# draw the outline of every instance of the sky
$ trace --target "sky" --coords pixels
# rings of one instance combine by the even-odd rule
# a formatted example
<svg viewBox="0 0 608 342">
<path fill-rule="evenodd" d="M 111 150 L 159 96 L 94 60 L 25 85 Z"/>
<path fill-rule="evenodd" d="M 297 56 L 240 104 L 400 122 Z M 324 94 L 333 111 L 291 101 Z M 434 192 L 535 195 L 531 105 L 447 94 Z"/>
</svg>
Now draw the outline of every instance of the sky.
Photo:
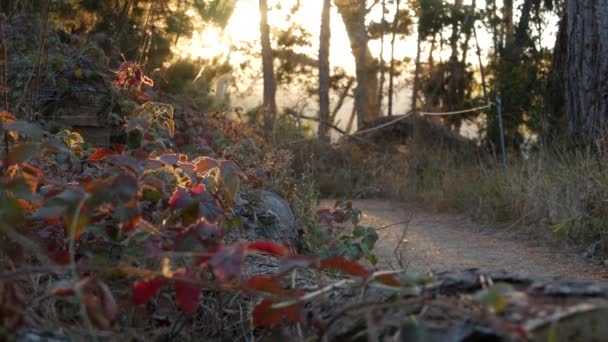
<svg viewBox="0 0 608 342">
<path fill-rule="evenodd" d="M 236 0 L 236 8 L 226 28 L 222 30 L 216 27 L 206 27 L 196 31 L 191 39 L 181 39 L 175 48 L 178 54 L 195 58 L 210 58 L 218 56 L 229 58 L 229 62 L 235 65 L 250 57 L 231 51 L 231 46 L 237 46 L 244 43 L 259 41 L 259 17 L 258 0 Z M 349 40 L 340 16 L 336 8 L 332 5 L 331 22 L 330 65 L 344 68 L 351 75 L 355 75 L 355 63 L 350 48 Z M 312 47 L 307 51 L 300 51 L 315 56 L 318 49 L 318 38 L 320 28 L 321 0 L 301 0 L 301 8 L 292 19 L 300 23 L 313 36 Z M 395 113 L 405 113 L 410 106 L 411 89 L 409 85 L 411 77 L 406 76 L 396 80 Z M 232 105 L 248 108 L 258 105 L 261 101 L 262 83 L 261 79 L 252 80 L 253 93 L 245 98 L 232 98 Z M 415 33 L 408 37 L 397 41 L 394 58 L 401 60 L 408 57 L 414 60 L 416 52 Z M 293 89 L 279 89 L 277 98 L 279 107 L 291 105 L 301 94 L 294 93 Z M 284 14 L 273 11 L 269 17 L 270 27 L 283 28 L 289 27 Z M 482 29 L 478 31 L 483 58 L 491 43 L 490 34 Z M 340 126 L 345 127 L 353 105 L 352 101 L 348 101 L 344 106 L 339 116 Z M 379 21 L 381 17 L 381 6 L 377 4 L 367 18 L 368 21 Z M 379 56 L 381 49 L 379 40 L 369 41 L 369 47 L 375 57 Z M 548 30 L 543 40 L 543 45 L 553 46 L 555 30 Z M 317 110 L 315 98 L 310 98 L 311 105 L 307 108 L 308 114 L 315 114 Z M 284 12 L 298 0 L 280 0 Z M 395 10 L 391 7 L 386 20 L 391 21 Z M 474 49 L 470 49 L 469 61 L 475 61 Z M 387 61 L 390 57 L 390 48 L 385 48 L 384 55 Z M 485 0 L 477 0 L 478 9 L 485 6 Z M 556 27 L 557 18 L 552 18 L 549 27 Z M 464 0 L 465 5 L 470 4 L 471 0 Z M 413 69 L 413 62 L 410 62 L 409 68 Z M 423 47 L 423 57 L 425 52 Z"/>
</svg>

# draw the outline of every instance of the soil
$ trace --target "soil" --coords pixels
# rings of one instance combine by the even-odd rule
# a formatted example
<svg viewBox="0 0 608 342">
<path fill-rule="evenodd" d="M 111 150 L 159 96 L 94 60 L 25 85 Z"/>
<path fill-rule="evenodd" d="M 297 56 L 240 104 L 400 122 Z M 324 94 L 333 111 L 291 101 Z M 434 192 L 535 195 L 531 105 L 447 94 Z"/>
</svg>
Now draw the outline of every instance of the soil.
<svg viewBox="0 0 608 342">
<path fill-rule="evenodd" d="M 406 229 L 402 245 L 398 248 L 403 254 L 404 263 L 409 271 L 416 273 L 436 272 L 449 270 L 454 271 L 474 268 L 490 271 L 503 271 L 538 276 L 555 276 L 575 280 L 608 282 L 608 269 L 592 263 L 575 250 L 567 247 L 557 247 L 544 241 L 526 238 L 525 228 L 513 227 L 499 228 L 472 223 L 465 215 L 458 215 L 429 212 L 406 204 L 384 200 L 358 200 L 353 203 L 354 207 L 363 211 L 363 224 L 380 228 L 390 226 L 379 231 L 379 240 L 376 245 L 376 253 L 378 260 L 377 269 L 400 268 L 395 255 L 395 250 Z M 321 206 L 331 207 L 334 201 L 322 201 Z M 410 219 L 409 225 L 404 223 Z"/>
</svg>

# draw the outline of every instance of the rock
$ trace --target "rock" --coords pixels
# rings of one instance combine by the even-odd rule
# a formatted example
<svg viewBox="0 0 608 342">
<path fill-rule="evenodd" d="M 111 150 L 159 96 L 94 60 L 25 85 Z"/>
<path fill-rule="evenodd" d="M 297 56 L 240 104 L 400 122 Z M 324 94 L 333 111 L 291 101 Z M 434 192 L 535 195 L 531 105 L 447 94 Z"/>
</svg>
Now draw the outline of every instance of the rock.
<svg viewBox="0 0 608 342">
<path fill-rule="evenodd" d="M 602 241 L 596 241 L 587 247 L 583 253 L 583 257 L 591 259 L 595 257 L 600 255 L 603 251 L 603 246 Z"/>
<path fill-rule="evenodd" d="M 289 244 L 296 249 L 298 249 L 299 241 L 299 235 L 297 231 L 295 217 L 288 203 L 281 197 L 271 192 L 264 190 L 259 190 L 249 194 L 243 195 L 246 204 L 238 206 L 234 209 L 243 222 L 243 228 L 239 232 L 235 229 L 228 232 L 226 236 L 226 242 L 234 241 L 238 239 L 245 239 L 249 241 L 266 240 Z"/>
<path fill-rule="evenodd" d="M 260 199 L 262 208 L 265 212 L 265 214 L 273 216 L 279 221 L 276 223 L 285 229 L 289 229 L 295 225 L 295 218 L 292 210 L 288 203 L 282 198 L 274 193 L 267 191 L 263 190 L 259 190 L 253 194 Z"/>
</svg>

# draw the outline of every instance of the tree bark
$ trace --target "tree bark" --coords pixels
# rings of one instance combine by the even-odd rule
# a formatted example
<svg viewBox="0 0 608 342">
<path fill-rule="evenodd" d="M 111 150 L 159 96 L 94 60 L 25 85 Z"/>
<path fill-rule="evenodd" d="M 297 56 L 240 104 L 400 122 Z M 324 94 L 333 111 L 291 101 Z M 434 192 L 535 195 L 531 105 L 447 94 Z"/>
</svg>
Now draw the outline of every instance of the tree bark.
<svg viewBox="0 0 608 342">
<path fill-rule="evenodd" d="M 389 96 L 388 112 L 388 116 L 393 116 L 393 105 L 394 83 L 394 75 L 395 63 L 394 56 L 396 35 L 397 27 L 398 29 L 399 20 L 400 0 L 396 0 L 396 12 L 393 21 L 391 44 L 391 57 L 389 77 L 389 91 L 388 98 Z"/>
<path fill-rule="evenodd" d="M 412 112 L 416 111 L 418 94 L 420 79 L 419 75 L 420 73 L 420 69 L 421 47 L 421 42 L 422 38 L 419 32 L 418 34 L 417 45 L 417 50 L 415 60 L 415 71 L 413 87 L 412 91 L 411 104 L 411 110 Z"/>
<path fill-rule="evenodd" d="M 381 29 L 381 37 L 380 60 L 380 81 L 378 93 L 378 98 L 377 102 L 378 110 L 378 115 L 382 117 L 382 102 L 384 95 L 384 86 L 386 77 L 386 70 L 384 57 L 385 43 L 385 37 L 386 29 L 385 31 L 386 4 L 386 0 L 382 0 L 382 6 Z"/>
<path fill-rule="evenodd" d="M 331 0 L 323 0 L 323 6 L 321 18 L 320 40 L 319 49 L 319 115 L 318 138 L 327 141 L 329 140 L 329 128 L 328 124 L 330 115 L 330 101 L 329 97 L 330 77 L 330 64 L 329 60 L 330 48 L 330 39 L 331 35 L 330 24 L 330 12 Z"/>
<path fill-rule="evenodd" d="M 268 6 L 266 0 L 259 0 L 259 8 L 261 17 L 260 24 L 262 54 L 263 74 L 264 88 L 263 92 L 264 128 L 266 133 L 270 134 L 274 128 L 274 124 L 276 119 L 277 110 L 276 99 L 276 81 L 274 73 L 274 59 L 270 39 L 270 29 L 268 23 Z"/>
<path fill-rule="evenodd" d="M 608 6 L 608 2 L 604 0 L 569 0 L 567 4 L 567 25 L 568 39 L 566 82 L 566 101 L 569 118 L 570 131 L 575 139 L 583 143 L 590 143 L 601 137 L 608 119 L 608 57 Z"/>
<path fill-rule="evenodd" d="M 563 15 L 560 21 L 553 52 L 552 60 L 550 70 L 547 79 L 547 84 L 544 102 L 545 116 L 543 124 L 543 140 L 548 141 L 555 139 L 560 135 L 563 136 L 568 126 L 565 104 L 565 76 L 567 54 L 568 49 L 567 24 L 567 16 Z"/>
<path fill-rule="evenodd" d="M 333 0 L 344 22 L 350 43 L 352 52 L 355 58 L 357 73 L 357 86 L 355 102 L 358 126 L 360 128 L 370 123 L 378 116 L 377 108 L 378 77 L 373 57 L 367 45 L 367 34 L 364 25 L 361 25 L 365 15 L 365 0 L 360 0 L 356 2 L 353 0 Z"/>
</svg>

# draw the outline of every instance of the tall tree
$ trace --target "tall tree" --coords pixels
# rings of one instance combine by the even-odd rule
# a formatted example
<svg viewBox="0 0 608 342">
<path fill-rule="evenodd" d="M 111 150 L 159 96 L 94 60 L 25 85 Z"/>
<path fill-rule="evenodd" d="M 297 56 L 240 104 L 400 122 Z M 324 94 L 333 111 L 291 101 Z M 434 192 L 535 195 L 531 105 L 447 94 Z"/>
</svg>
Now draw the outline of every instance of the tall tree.
<svg viewBox="0 0 608 342">
<path fill-rule="evenodd" d="M 321 19 L 320 39 L 319 48 L 319 117 L 318 138 L 324 140 L 329 140 L 329 129 L 328 122 L 330 119 L 330 101 L 329 97 L 330 79 L 330 64 L 329 60 L 330 48 L 330 39 L 331 35 L 330 24 L 330 12 L 331 0 L 323 0 L 323 5 Z"/>
<path fill-rule="evenodd" d="M 343 20 L 349 39 L 352 52 L 355 58 L 357 74 L 357 88 L 355 102 L 358 126 L 359 128 L 368 124 L 378 117 L 377 106 L 378 81 L 377 68 L 375 65 L 375 61 L 367 44 L 367 34 L 365 24 L 365 16 L 367 12 L 365 0 L 333 0 Z"/>
<path fill-rule="evenodd" d="M 380 28 L 380 37 L 381 41 L 380 56 L 380 82 L 378 92 L 378 98 L 377 102 L 378 110 L 378 115 L 382 117 L 382 103 L 384 95 L 384 85 L 386 77 L 386 69 L 384 57 L 385 44 L 386 24 L 386 0 L 382 0 L 382 14 Z"/>
<path fill-rule="evenodd" d="M 393 101 L 394 87 L 395 65 L 395 59 L 394 57 L 396 36 L 400 21 L 401 16 L 400 9 L 400 0 L 396 0 L 396 10 L 392 25 L 391 50 L 390 68 L 389 75 L 389 89 L 388 98 L 389 102 L 388 107 L 388 116 L 392 116 L 393 112 Z"/>
<path fill-rule="evenodd" d="M 264 86 L 263 95 L 264 125 L 265 133 L 269 133 L 273 130 L 277 112 L 276 97 L 276 81 L 274 73 L 273 53 L 270 41 L 270 30 L 268 22 L 268 7 L 267 0 L 259 0 L 260 20 L 261 43 L 262 49 L 263 79 Z"/>
<path fill-rule="evenodd" d="M 566 25 L 568 42 L 567 46 L 566 81 L 566 104 L 571 132 L 575 137 L 582 142 L 588 143 L 600 137 L 604 131 L 608 122 L 608 58 L 608 2 L 604 0 L 568 0 L 567 5 L 567 21 Z"/>
</svg>

